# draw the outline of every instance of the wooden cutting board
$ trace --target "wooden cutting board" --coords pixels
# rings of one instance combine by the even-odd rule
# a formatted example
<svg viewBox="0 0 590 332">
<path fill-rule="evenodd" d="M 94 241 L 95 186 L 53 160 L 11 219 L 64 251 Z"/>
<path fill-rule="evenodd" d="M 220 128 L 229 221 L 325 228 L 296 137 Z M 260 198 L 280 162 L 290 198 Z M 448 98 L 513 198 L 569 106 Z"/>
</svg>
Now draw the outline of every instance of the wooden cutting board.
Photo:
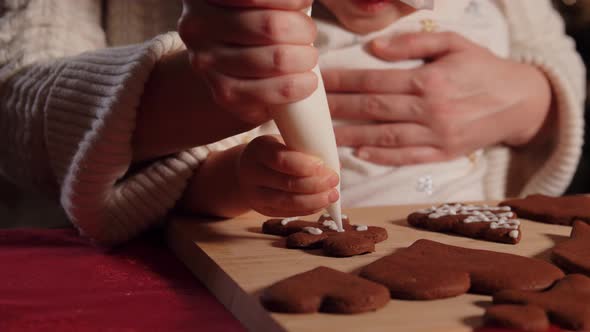
<svg viewBox="0 0 590 332">
<path fill-rule="evenodd" d="M 409 227 L 405 221 L 405 216 L 423 206 L 395 206 L 346 210 L 353 224 L 362 224 L 385 227 L 389 234 L 389 239 L 377 245 L 376 253 L 348 258 L 332 258 L 321 256 L 318 250 L 303 251 L 286 249 L 282 238 L 260 233 L 260 226 L 267 218 L 254 213 L 230 220 L 218 222 L 203 220 L 176 218 L 171 222 L 168 234 L 169 244 L 178 256 L 211 291 L 250 331 L 342 331 L 402 331 L 406 332 L 421 331 L 453 332 L 471 331 L 481 323 L 480 319 L 491 298 L 486 296 L 468 295 L 438 301 L 407 301 L 393 300 L 384 308 L 376 312 L 356 315 L 310 314 L 301 315 L 269 313 L 260 305 L 259 298 L 261 290 L 277 281 L 319 266 L 326 266 L 346 272 L 355 272 L 365 265 L 423 238 L 468 248 L 485 249 L 547 259 L 551 248 L 568 237 L 571 227 L 544 224 L 527 221 L 522 222 L 523 238 L 519 245 L 498 244 L 414 229 Z M 304 219 L 317 220 L 316 215 Z"/>
</svg>

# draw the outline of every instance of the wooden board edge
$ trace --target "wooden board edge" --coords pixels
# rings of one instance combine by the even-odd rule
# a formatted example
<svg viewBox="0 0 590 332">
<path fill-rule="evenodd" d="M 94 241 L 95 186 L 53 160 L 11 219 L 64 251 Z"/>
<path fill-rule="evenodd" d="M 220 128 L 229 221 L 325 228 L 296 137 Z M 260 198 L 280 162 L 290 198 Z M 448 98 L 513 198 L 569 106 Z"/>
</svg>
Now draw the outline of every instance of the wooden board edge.
<svg viewBox="0 0 590 332">
<path fill-rule="evenodd" d="M 167 228 L 167 241 L 168 245 L 175 254 L 184 264 L 234 316 L 250 331 L 287 332 L 268 312 L 255 297 L 249 295 L 232 279 L 224 272 L 222 268 L 209 257 L 202 249 L 197 246 L 188 238 L 184 234 L 176 225 L 177 223 L 172 220 Z M 207 273 L 197 273 L 197 270 L 204 271 L 210 271 Z"/>
</svg>

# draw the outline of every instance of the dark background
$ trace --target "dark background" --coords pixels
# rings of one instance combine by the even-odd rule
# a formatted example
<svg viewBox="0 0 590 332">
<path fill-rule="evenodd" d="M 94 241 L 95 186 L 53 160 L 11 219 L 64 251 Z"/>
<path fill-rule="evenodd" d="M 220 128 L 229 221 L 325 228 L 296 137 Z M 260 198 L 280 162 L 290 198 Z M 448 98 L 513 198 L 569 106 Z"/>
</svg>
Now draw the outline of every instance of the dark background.
<svg viewBox="0 0 590 332">
<path fill-rule="evenodd" d="M 590 67 L 590 0 L 554 0 L 554 4 L 562 14 L 565 20 L 567 28 L 567 32 L 576 40 L 578 51 L 579 51 L 588 67 Z M 585 144 L 583 157 L 579 166 L 575 177 L 568 190 L 569 193 L 590 193 L 590 144 Z M 590 143 L 590 117 L 589 112 L 590 108 L 590 104 L 587 99 L 585 116 L 586 120 L 586 130 L 585 141 Z M 587 79 L 590 79 L 590 74 L 587 70 Z"/>
</svg>

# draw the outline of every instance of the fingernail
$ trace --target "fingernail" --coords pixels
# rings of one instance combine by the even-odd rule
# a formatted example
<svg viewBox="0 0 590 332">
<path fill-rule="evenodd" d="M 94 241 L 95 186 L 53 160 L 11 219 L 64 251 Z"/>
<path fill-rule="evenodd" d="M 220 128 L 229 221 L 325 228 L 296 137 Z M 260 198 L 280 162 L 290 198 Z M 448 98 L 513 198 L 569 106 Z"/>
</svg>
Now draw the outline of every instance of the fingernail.
<svg viewBox="0 0 590 332">
<path fill-rule="evenodd" d="M 339 176 L 336 174 L 332 174 L 328 179 L 328 183 L 331 187 L 336 186 L 339 182 Z"/>
<path fill-rule="evenodd" d="M 338 190 L 334 189 L 330 192 L 328 199 L 329 197 L 329 202 L 332 203 L 336 202 L 339 198 L 340 196 Z"/>
<path fill-rule="evenodd" d="M 357 154 L 357 157 L 364 160 L 368 160 L 370 158 L 370 154 L 367 151 L 363 150 L 358 150 L 356 154 Z"/>
<path fill-rule="evenodd" d="M 380 39 L 376 39 L 373 41 L 373 45 L 375 48 L 382 49 L 388 46 L 388 40 L 387 40 L 383 38 L 378 38 Z"/>
</svg>

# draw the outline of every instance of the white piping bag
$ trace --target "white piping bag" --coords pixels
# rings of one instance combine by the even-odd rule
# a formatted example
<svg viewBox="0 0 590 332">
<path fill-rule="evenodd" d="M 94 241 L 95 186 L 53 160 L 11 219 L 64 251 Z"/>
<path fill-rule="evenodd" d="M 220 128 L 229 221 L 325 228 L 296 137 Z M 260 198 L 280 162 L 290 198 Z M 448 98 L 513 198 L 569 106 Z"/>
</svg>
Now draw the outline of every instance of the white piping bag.
<svg viewBox="0 0 590 332">
<path fill-rule="evenodd" d="M 327 166 L 331 168 L 340 175 L 340 165 L 337 147 L 327 98 L 321 74 L 318 65 L 312 70 L 318 77 L 318 88 L 312 95 L 298 102 L 277 107 L 272 112 L 273 118 L 287 146 L 295 150 L 319 157 Z M 340 199 L 328 207 L 327 211 L 338 227 L 338 231 L 343 231 L 341 207 Z M 306 14 L 311 15 L 311 7 Z M 336 190 L 340 191 L 340 185 L 338 185 Z"/>
</svg>

